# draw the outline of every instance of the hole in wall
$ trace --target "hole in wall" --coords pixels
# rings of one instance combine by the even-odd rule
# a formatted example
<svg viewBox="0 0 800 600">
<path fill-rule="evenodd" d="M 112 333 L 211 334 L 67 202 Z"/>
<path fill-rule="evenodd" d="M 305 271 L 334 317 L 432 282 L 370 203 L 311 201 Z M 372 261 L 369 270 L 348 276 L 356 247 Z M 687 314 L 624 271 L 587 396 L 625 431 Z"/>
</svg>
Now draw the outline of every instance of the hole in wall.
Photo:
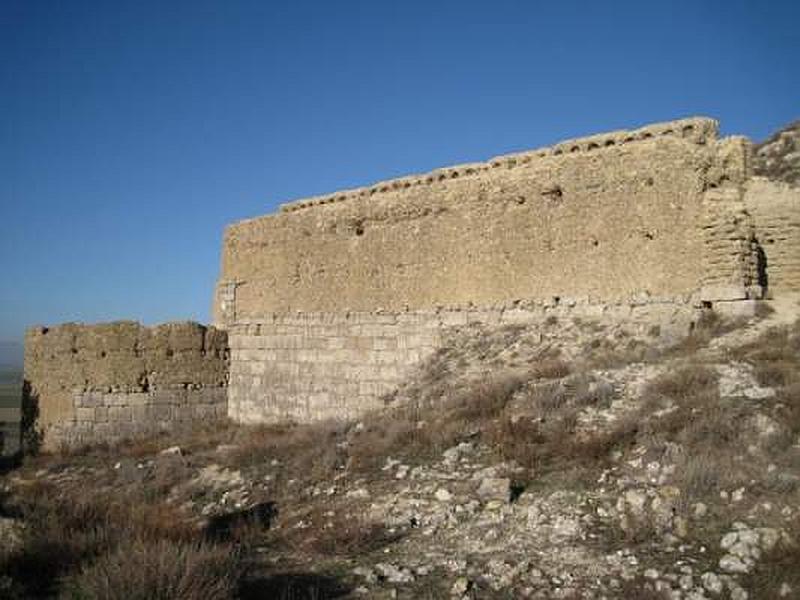
<svg viewBox="0 0 800 600">
<path fill-rule="evenodd" d="M 615 145 L 615 141 L 613 139 L 609 139 L 605 141 L 604 146 L 607 147 L 613 146 Z"/>
<path fill-rule="evenodd" d="M 542 194 L 544 196 L 548 199 L 555 202 L 561 201 L 563 197 L 563 192 L 560 186 L 556 185 L 543 191 Z"/>
<path fill-rule="evenodd" d="M 173 350 L 168 348 L 168 349 L 165 350 L 165 355 L 167 358 L 171 358 L 174 354 L 174 352 Z"/>
<path fill-rule="evenodd" d="M 695 126 L 691 125 L 687 125 L 682 128 L 682 133 L 685 137 L 686 136 L 690 135 L 693 131 Z"/>
<path fill-rule="evenodd" d="M 518 500 L 526 488 L 525 484 L 520 482 L 512 482 L 509 487 L 509 503 L 513 504 Z"/>
</svg>

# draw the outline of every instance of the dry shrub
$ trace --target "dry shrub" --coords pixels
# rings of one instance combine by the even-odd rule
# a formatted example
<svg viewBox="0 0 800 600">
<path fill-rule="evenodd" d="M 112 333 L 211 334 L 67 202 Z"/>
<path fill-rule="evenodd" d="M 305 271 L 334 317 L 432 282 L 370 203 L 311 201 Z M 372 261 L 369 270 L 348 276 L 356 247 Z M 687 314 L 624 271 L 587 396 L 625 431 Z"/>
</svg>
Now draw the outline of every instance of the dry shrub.
<svg viewBox="0 0 800 600">
<path fill-rule="evenodd" d="M 736 487 L 745 481 L 746 477 L 742 470 L 735 462 L 727 448 L 719 449 L 709 443 L 703 447 L 694 449 L 690 452 L 685 453 L 676 463 L 675 482 L 681 491 L 681 501 L 684 509 L 691 503 L 706 499 L 717 498 L 720 490 Z"/>
<path fill-rule="evenodd" d="M 702 364 L 692 364 L 663 374 L 648 385 L 646 395 L 652 394 L 678 401 L 684 401 L 715 393 L 719 375 L 712 369 Z"/>
<path fill-rule="evenodd" d="M 237 448 L 224 459 L 230 467 L 241 468 L 276 460 L 284 466 L 285 470 L 294 472 L 301 479 L 310 479 L 325 478 L 344 464 L 345 458 L 340 444 L 345 440 L 346 426 L 338 421 L 325 421 L 303 425 L 289 423 L 251 427 L 243 427 L 234 441 Z"/>
<path fill-rule="evenodd" d="M 756 376 L 761 384 L 773 387 L 779 387 L 788 386 L 800 381 L 800 319 L 793 326 L 774 327 L 769 329 L 753 342 L 735 350 L 734 357 L 747 362 L 754 366 Z"/>
<path fill-rule="evenodd" d="M 181 560 L 192 558 L 194 540 L 199 539 L 199 532 L 173 508 L 165 504 L 148 504 L 141 502 L 140 492 L 129 494 L 92 494 L 81 490 L 71 491 L 39 483 L 31 486 L 16 501 L 16 509 L 26 525 L 23 531 L 21 547 L 3 558 L 0 568 L 24 589 L 24 597 L 52 596 L 58 593 L 59 582 L 65 579 L 80 578 L 78 574 L 91 569 L 90 565 L 117 561 L 122 565 L 142 544 L 148 548 L 183 548 L 183 554 L 175 558 Z M 145 589 L 161 589 L 145 587 L 144 574 L 115 572 L 115 577 L 136 582 Z M 131 597 L 118 588 L 119 594 L 93 596 L 80 585 L 69 597 Z M 220 545 L 218 552 L 229 555 L 233 549 L 229 546 Z M 180 564 L 188 568 L 194 563 L 190 561 L 164 568 L 180 569 Z M 136 570 L 138 566 L 131 565 L 131 569 Z"/>
<path fill-rule="evenodd" d="M 577 430 L 577 411 L 572 408 L 543 421 L 527 418 L 503 418 L 487 432 L 488 441 L 505 460 L 512 460 L 540 476 L 557 471 L 569 471 L 594 472 L 608 463 L 610 454 L 613 449 L 625 446 L 635 440 L 638 430 L 635 419 L 622 419 L 614 426 L 603 431 L 582 432 Z"/>
<path fill-rule="evenodd" d="M 747 575 L 743 583 L 746 589 L 749 589 L 754 598 L 769 600 L 784 600 L 795 595 L 800 588 L 800 524 L 796 520 L 789 529 L 788 536 L 791 542 L 782 542 L 776 545 L 771 551 L 767 552 L 761 557 L 752 573 Z M 790 587 L 792 594 L 788 595 L 781 593 L 781 588 L 785 583 Z"/>
<path fill-rule="evenodd" d="M 693 323 L 689 335 L 677 345 L 673 346 L 667 354 L 673 356 L 690 355 L 707 346 L 713 339 L 742 328 L 748 324 L 747 318 L 742 317 L 728 318 L 721 315 L 710 308 L 703 310 L 697 321 Z"/>
<path fill-rule="evenodd" d="M 584 346 L 583 351 L 585 362 L 590 368 L 599 369 L 612 369 L 634 363 L 654 360 L 660 356 L 659 352 L 654 348 L 636 339 L 629 339 L 625 342 L 619 341 L 612 341 L 605 337 L 598 337 L 593 339 Z"/>
<path fill-rule="evenodd" d="M 533 367 L 530 374 L 532 379 L 559 379 L 565 377 L 570 374 L 571 369 L 569 364 L 559 358 L 544 358 Z"/>
<path fill-rule="evenodd" d="M 491 377 L 474 382 L 471 386 L 448 399 L 442 408 L 453 418 L 466 421 L 474 420 L 479 422 L 494 418 L 502 411 L 514 395 L 524 385 L 525 380 L 517 374 L 510 373 Z"/>
<path fill-rule="evenodd" d="M 217 419 L 206 422 L 194 421 L 189 425 L 169 431 L 146 433 L 114 442 L 98 442 L 76 446 L 62 446 L 55 456 L 47 454 L 41 458 L 45 460 L 93 459 L 104 463 L 125 457 L 139 459 L 152 456 L 169 447 L 178 446 L 188 453 L 210 450 L 221 444 L 230 443 L 242 426 L 227 419 Z"/>
<path fill-rule="evenodd" d="M 383 465 L 387 457 L 402 458 L 410 463 L 434 456 L 468 437 L 479 434 L 486 424 L 497 418 L 514 395 L 523 386 L 524 380 L 515 373 L 498 375 L 474 382 L 461 390 L 453 392 L 437 403 L 413 403 L 398 407 L 389 412 L 372 416 L 364 420 L 362 430 L 354 433 L 350 438 L 348 447 L 349 459 L 348 467 L 356 471 L 373 470 Z"/>
<path fill-rule="evenodd" d="M 354 556 L 365 555 L 380 549 L 398 540 L 400 535 L 389 531 L 383 523 L 372 521 L 359 514 L 340 509 L 327 510 L 318 507 L 305 514 L 298 522 L 301 526 L 285 527 L 271 534 L 272 543 L 284 545 L 301 554 L 308 553 L 327 556 Z"/>
<path fill-rule="evenodd" d="M 8 574 L 33 596 L 50 593 L 54 590 L 58 577 L 88 560 L 93 559 L 118 541 L 118 532 L 111 526 L 107 509 L 99 504 L 88 499 L 76 498 L 67 500 L 54 487 L 44 484 L 34 484 L 27 490 L 26 495 L 16 507 L 26 525 L 23 531 L 22 546 L 4 558 L 0 571 Z"/>
<path fill-rule="evenodd" d="M 61 598 L 87 600 L 103 600 L 111 598 L 125 598 L 129 600 L 221 600 L 234 597 L 241 572 L 240 562 L 237 553 L 230 548 L 201 542 L 179 542 L 168 540 L 133 539 L 128 543 L 119 545 L 112 551 L 102 555 L 75 574 L 69 575 L 65 580 Z"/>
</svg>

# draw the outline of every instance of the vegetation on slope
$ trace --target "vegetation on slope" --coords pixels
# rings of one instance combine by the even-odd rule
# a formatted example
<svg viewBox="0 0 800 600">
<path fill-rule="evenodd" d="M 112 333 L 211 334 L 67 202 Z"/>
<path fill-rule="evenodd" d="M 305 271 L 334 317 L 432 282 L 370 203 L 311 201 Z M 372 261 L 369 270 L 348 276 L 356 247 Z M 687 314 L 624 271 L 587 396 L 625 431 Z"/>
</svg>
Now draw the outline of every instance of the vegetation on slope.
<svg viewBox="0 0 800 600">
<path fill-rule="evenodd" d="M 92 447 L 68 455 L 36 457 L 5 477 L 0 516 L 15 517 L 6 528 L 20 539 L 0 557 L 0 591 L 11 597 L 116 598 L 310 598 L 343 597 L 357 592 L 373 597 L 552 597 L 629 596 L 675 597 L 675 593 L 709 593 L 718 586 L 732 596 L 778 597 L 800 589 L 799 513 L 800 490 L 800 322 L 751 334 L 733 346 L 709 343 L 724 334 L 747 332 L 750 324 L 726 321 L 709 313 L 684 343 L 661 348 L 654 330 L 641 338 L 623 330 L 608 331 L 594 323 L 548 323 L 563 345 L 543 344 L 541 332 L 519 327 L 466 330 L 424 365 L 417 377 L 387 401 L 387 409 L 354 422 L 207 429 L 180 440 L 156 437 L 111 448 Z M 753 535 L 765 545 L 739 550 Z"/>
</svg>

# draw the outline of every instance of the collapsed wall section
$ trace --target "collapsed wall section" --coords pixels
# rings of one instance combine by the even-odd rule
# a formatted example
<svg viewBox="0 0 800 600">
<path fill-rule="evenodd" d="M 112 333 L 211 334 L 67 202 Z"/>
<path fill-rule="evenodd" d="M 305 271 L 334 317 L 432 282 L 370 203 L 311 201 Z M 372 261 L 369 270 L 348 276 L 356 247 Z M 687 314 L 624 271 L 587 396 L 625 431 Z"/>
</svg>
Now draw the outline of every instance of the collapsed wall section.
<svg viewBox="0 0 800 600">
<path fill-rule="evenodd" d="M 194 323 L 171 323 L 150 328 L 131 322 L 117 322 L 100 325 L 66 324 L 51 328 L 41 327 L 32 328 L 26 333 L 23 408 L 23 419 L 27 420 L 28 438 L 33 435 L 48 449 L 99 442 L 112 442 L 141 435 L 167 431 L 198 421 L 214 420 L 225 416 L 227 409 L 228 352 L 226 332 Z"/>
</svg>

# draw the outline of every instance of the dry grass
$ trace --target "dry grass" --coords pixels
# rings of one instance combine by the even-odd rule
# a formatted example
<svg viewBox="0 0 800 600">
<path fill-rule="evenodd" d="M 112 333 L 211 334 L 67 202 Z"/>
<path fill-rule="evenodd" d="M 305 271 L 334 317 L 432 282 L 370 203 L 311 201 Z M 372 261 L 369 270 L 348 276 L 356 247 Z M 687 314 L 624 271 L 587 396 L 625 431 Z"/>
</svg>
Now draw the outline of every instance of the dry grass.
<svg viewBox="0 0 800 600">
<path fill-rule="evenodd" d="M 787 387 L 800 383 L 800 318 L 790 327 L 777 327 L 769 329 L 753 342 L 738 349 L 734 353 L 734 357 L 747 362 L 754 366 L 756 376 L 761 384 L 773 387 Z"/>
<path fill-rule="evenodd" d="M 691 364 L 673 371 L 667 372 L 651 383 L 646 391 L 646 396 L 654 395 L 667 398 L 671 400 L 685 402 L 689 400 L 695 400 L 702 396 L 715 393 L 718 380 L 718 376 L 714 370 L 702 364 Z"/>
<path fill-rule="evenodd" d="M 571 373 L 571 366 L 563 360 L 557 357 L 547 357 L 534 364 L 530 374 L 531 379 L 559 379 L 565 377 Z"/>
<path fill-rule="evenodd" d="M 239 468 L 268 463 L 276 460 L 299 475 L 301 479 L 324 479 L 343 466 L 345 457 L 339 445 L 345 438 L 347 425 L 336 421 L 325 421 L 303 425 L 289 423 L 242 428 L 232 441 L 236 448 L 224 460 L 231 467 Z"/>
<path fill-rule="evenodd" d="M 271 533 L 268 540 L 270 544 L 287 547 L 300 555 L 313 555 L 328 557 L 348 557 L 363 556 L 383 548 L 399 539 L 398 534 L 389 531 L 384 524 L 372 521 L 355 511 L 340 506 L 324 508 L 316 506 L 286 526 Z"/>
<path fill-rule="evenodd" d="M 8 574 L 22 590 L 23 597 L 40 597 L 65 592 L 59 585 L 65 580 L 72 581 L 72 591 L 64 597 L 76 598 L 127 597 L 123 587 L 116 587 L 116 593 L 103 595 L 100 591 L 100 578 L 107 576 L 109 586 L 122 586 L 134 581 L 143 589 L 156 592 L 163 583 L 144 580 L 148 574 L 188 580 L 194 578 L 197 564 L 210 555 L 235 577 L 239 575 L 237 554 L 231 546 L 221 545 L 215 549 L 196 543 L 200 533 L 171 507 L 163 503 L 150 505 L 140 502 L 141 498 L 127 496 L 121 493 L 115 496 L 92 495 L 79 491 L 71 492 L 46 484 L 37 483 L 29 487 L 13 507 L 26 524 L 21 547 L 3 558 L 0 571 Z M 162 549 L 154 566 L 162 571 L 140 572 L 141 564 L 134 563 L 137 556 L 143 560 L 146 553 L 136 554 L 141 548 Z M 199 581 L 197 591 L 208 585 Z M 224 595 L 210 596 L 195 597 L 229 598 Z M 179 589 L 196 589 L 186 587 L 184 582 Z M 150 597 L 171 597 L 154 595 Z"/>
<path fill-rule="evenodd" d="M 789 528 L 788 535 L 790 543 L 782 542 L 778 544 L 770 551 L 761 557 L 753 573 L 747 576 L 743 584 L 758 598 L 768 600 L 784 600 L 790 597 L 794 597 L 800 589 L 800 523 L 796 522 Z M 781 589 L 784 584 L 788 585 L 792 591 L 792 595 L 781 594 Z"/>
<path fill-rule="evenodd" d="M 517 373 L 505 373 L 475 382 L 470 386 L 450 394 L 436 403 L 413 403 L 395 408 L 387 414 L 381 414 L 365 419 L 363 429 L 353 432 L 348 444 L 348 467 L 357 472 L 370 471 L 383 465 L 388 457 L 400 458 L 414 464 L 440 454 L 443 450 L 480 433 L 486 423 L 497 418 L 525 381 Z"/>
<path fill-rule="evenodd" d="M 31 523 L 23 549 L 0 565 L 22 583 L 26 595 L 57 594 L 59 582 L 65 581 L 71 597 L 114 597 L 107 585 L 147 590 L 147 597 L 216 597 L 201 583 L 198 591 L 184 592 L 191 573 L 213 571 L 202 566 L 207 558 L 264 540 L 319 561 L 374 553 L 397 539 L 382 526 L 359 517 L 353 506 L 321 509 L 321 502 L 303 494 L 315 486 L 332 484 L 337 478 L 363 478 L 373 483 L 390 476 L 381 470 L 390 456 L 412 466 L 440 457 L 443 451 L 465 440 L 480 440 L 501 458 L 519 464 L 542 485 L 563 484 L 568 476 L 582 485 L 596 483 L 598 472 L 609 464 L 612 452 L 640 443 L 652 449 L 682 448 L 669 458 L 677 465 L 672 481 L 683 491 L 682 508 L 701 499 L 713 498 L 759 476 L 754 465 L 742 460 L 744 430 L 755 408 L 749 404 L 719 399 L 716 370 L 708 366 L 690 362 L 661 375 L 646 388 L 644 406 L 606 428 L 589 430 L 580 426 L 579 414 L 588 406 L 606 406 L 615 390 L 598 386 L 556 354 L 540 355 L 524 369 L 497 369 L 472 380 L 456 377 L 460 352 L 445 350 L 437 354 L 407 400 L 390 404 L 386 411 L 364 416 L 360 423 L 327 422 L 301 426 L 290 424 L 256 427 L 212 426 L 185 436 L 140 440 L 112 448 L 95 448 L 81 458 L 109 463 L 112 456 L 146 457 L 175 444 L 190 453 L 204 453 L 226 443 L 232 449 L 213 458 L 231 468 L 244 470 L 270 466 L 276 503 L 294 508 L 302 518 L 287 520 L 272 532 L 264 523 L 246 524 L 213 544 L 199 542 L 198 531 L 162 499 L 185 475 L 180 466 L 157 469 L 144 490 L 117 498 L 59 497 L 51 487 L 35 485 L 27 495 L 24 518 Z M 800 458 L 790 447 L 800 434 L 800 326 L 774 331 L 732 354 L 752 365 L 760 382 L 776 387 L 777 397 L 757 404 L 786 429 L 769 443 L 769 459 L 785 471 L 796 472 Z M 694 340 L 679 349 L 690 352 L 734 326 L 709 313 L 695 329 Z M 467 349 L 475 356 L 494 361 L 500 345 L 520 341 L 525 331 L 510 329 L 491 342 L 477 340 Z M 619 339 L 622 349 L 611 362 L 650 356 L 648 348 L 631 339 Z M 795 493 L 781 482 L 770 484 L 762 476 L 764 493 Z M 127 554 L 140 573 L 124 572 Z M 237 560 L 229 568 L 238 573 Z M 136 578 L 146 572 L 146 582 Z"/>
<path fill-rule="evenodd" d="M 204 542 L 179 542 L 166 539 L 143 539 L 137 538 L 101 555 L 97 559 L 82 567 L 80 571 L 66 576 L 60 597 L 65 599 L 84 600 L 104 600 L 112 598 L 125 598 L 129 600 L 218 600 L 235 597 L 241 572 L 237 564 L 236 551 L 229 548 Z"/>
<path fill-rule="evenodd" d="M 625 419 L 609 429 L 590 433 L 580 432 L 577 428 L 576 411 L 567 410 L 542 422 L 529 418 L 503 418 L 487 432 L 487 440 L 503 459 L 514 461 L 539 478 L 550 474 L 570 472 L 573 480 L 586 481 L 608 464 L 611 451 L 625 446 L 635 440 L 638 430 L 636 423 L 632 420 Z"/>
</svg>

